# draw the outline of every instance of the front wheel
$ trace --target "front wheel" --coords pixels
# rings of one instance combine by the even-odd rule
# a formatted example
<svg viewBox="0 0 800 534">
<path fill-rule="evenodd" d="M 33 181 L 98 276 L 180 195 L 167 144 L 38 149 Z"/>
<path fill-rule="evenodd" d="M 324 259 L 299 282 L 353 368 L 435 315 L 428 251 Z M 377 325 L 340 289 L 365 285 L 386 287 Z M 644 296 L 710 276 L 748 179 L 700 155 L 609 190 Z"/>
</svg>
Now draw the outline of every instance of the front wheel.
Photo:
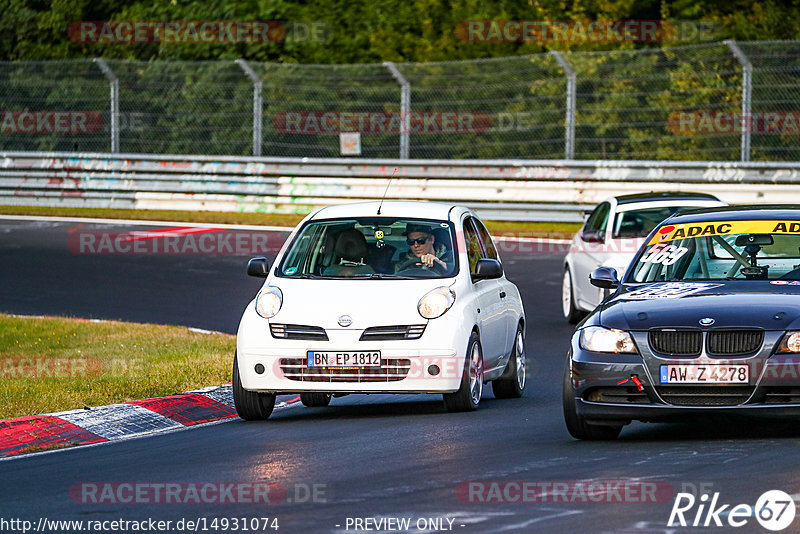
<svg viewBox="0 0 800 534">
<path fill-rule="evenodd" d="M 303 405 L 307 407 L 324 407 L 328 406 L 331 400 L 332 395 L 330 393 L 318 392 L 310 392 L 306 393 L 300 393 L 300 399 Z"/>
<path fill-rule="evenodd" d="M 492 385 L 495 397 L 499 399 L 512 398 L 518 398 L 522 396 L 526 383 L 526 375 L 527 367 L 522 326 L 520 324 L 517 329 L 510 359 L 501 377 L 493 381 Z"/>
<path fill-rule="evenodd" d="M 613 440 L 617 438 L 621 431 L 623 425 L 601 425 L 589 423 L 576 411 L 575 393 L 570 375 L 570 366 L 568 362 L 564 378 L 562 394 L 562 400 L 565 423 L 569 432 L 574 438 L 584 440 Z"/>
<path fill-rule="evenodd" d="M 454 393 L 446 393 L 442 395 L 446 409 L 451 412 L 476 410 L 481 399 L 483 387 L 483 362 L 480 342 L 477 333 L 473 332 L 469 338 L 463 372 L 459 390 Z"/>
<path fill-rule="evenodd" d="M 268 419 L 272 412 L 275 404 L 276 394 L 262 393 L 247 390 L 242 387 L 238 365 L 238 356 L 235 355 L 234 360 L 232 378 L 232 384 L 234 402 L 237 413 L 242 419 L 249 420 L 264 420 Z"/>
<path fill-rule="evenodd" d="M 564 275 L 562 281 L 562 313 L 566 320 L 571 324 L 575 324 L 586 315 L 585 313 L 578 309 L 575 304 L 573 285 L 569 268 L 565 268 Z"/>
</svg>

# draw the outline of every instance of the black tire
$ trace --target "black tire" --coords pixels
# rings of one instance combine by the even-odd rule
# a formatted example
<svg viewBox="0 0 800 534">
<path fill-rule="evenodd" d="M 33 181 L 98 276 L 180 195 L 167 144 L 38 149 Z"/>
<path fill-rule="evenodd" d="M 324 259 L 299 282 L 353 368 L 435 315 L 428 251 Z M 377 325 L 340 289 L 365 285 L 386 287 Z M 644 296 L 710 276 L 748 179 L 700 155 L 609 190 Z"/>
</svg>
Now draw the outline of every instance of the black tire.
<svg viewBox="0 0 800 534">
<path fill-rule="evenodd" d="M 587 423 L 583 417 L 577 414 L 575 400 L 575 393 L 570 376 L 570 367 L 568 362 L 564 378 L 562 398 L 565 423 L 569 432 L 574 438 L 582 440 L 613 440 L 617 438 L 621 431 L 623 425 L 602 425 Z"/>
<path fill-rule="evenodd" d="M 574 298 L 574 289 L 569 268 L 565 266 L 564 276 L 562 280 L 562 313 L 566 320 L 571 324 L 577 324 L 582 318 L 586 316 L 586 312 L 579 310 L 576 306 Z"/>
<path fill-rule="evenodd" d="M 329 393 L 319 392 L 300 393 L 300 399 L 303 405 L 307 407 L 325 407 L 329 405 L 332 395 Z"/>
<path fill-rule="evenodd" d="M 447 411 L 452 412 L 474 411 L 479 406 L 483 388 L 483 363 L 481 347 L 477 333 L 473 332 L 469 338 L 463 371 L 459 390 L 453 393 L 446 393 L 442 395 Z"/>
<path fill-rule="evenodd" d="M 262 393 L 245 390 L 242 386 L 238 366 L 238 358 L 235 354 L 234 360 L 232 377 L 234 402 L 237 413 L 239 417 L 245 420 L 264 420 L 268 419 L 274 408 L 276 398 L 276 394 Z"/>
<path fill-rule="evenodd" d="M 527 366 L 524 345 L 524 333 L 521 325 L 519 325 L 515 334 L 511 355 L 504 371 L 500 378 L 496 379 L 492 382 L 492 386 L 495 397 L 499 399 L 514 398 L 518 398 L 522 396 L 526 384 L 527 376 Z"/>
</svg>

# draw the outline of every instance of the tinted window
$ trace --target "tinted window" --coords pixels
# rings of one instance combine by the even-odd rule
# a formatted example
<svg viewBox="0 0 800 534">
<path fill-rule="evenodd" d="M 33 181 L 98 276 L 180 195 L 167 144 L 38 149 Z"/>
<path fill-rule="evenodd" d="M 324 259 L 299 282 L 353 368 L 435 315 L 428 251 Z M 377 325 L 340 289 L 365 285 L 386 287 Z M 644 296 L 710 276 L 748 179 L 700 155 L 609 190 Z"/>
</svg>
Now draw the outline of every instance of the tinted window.
<svg viewBox="0 0 800 534">
<path fill-rule="evenodd" d="M 695 207 L 679 207 L 671 206 L 669 207 L 658 207 L 618 212 L 615 217 L 612 236 L 614 238 L 625 238 L 646 237 L 654 227 L 676 212 L 681 211 L 695 209 Z"/>
<path fill-rule="evenodd" d="M 499 259 L 496 248 L 488 231 L 480 220 L 470 218 L 477 228 L 479 236 L 484 247 L 485 253 L 485 257 L 497 260 L 499 261 Z"/>
<path fill-rule="evenodd" d="M 606 230 L 610 208 L 610 204 L 607 202 L 603 202 L 594 210 L 588 219 L 584 227 L 584 232 L 602 232 Z"/>
<path fill-rule="evenodd" d="M 470 218 L 466 218 L 464 225 L 464 238 L 465 238 L 471 273 L 475 273 L 478 260 L 483 257 L 483 253 L 478 232 Z"/>
</svg>

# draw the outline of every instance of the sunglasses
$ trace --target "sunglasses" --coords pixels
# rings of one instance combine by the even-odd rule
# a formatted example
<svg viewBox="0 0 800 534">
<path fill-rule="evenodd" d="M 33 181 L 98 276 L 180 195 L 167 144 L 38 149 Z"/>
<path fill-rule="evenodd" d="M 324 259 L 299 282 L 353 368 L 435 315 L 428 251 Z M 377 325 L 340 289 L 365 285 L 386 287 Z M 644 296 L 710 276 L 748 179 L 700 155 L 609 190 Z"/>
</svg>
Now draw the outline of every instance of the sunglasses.
<svg viewBox="0 0 800 534">
<path fill-rule="evenodd" d="M 429 240 L 430 236 L 423 238 L 411 239 L 407 239 L 406 242 L 408 246 L 412 246 L 416 243 L 418 245 L 422 245 L 424 244 Z"/>
</svg>

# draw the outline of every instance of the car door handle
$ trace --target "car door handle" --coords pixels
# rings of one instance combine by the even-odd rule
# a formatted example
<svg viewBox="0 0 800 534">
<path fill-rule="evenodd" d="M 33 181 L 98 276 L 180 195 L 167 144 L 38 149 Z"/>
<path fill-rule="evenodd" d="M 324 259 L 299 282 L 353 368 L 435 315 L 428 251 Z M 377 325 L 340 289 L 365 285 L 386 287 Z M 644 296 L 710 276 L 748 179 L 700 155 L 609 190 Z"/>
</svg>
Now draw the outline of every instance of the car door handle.
<svg viewBox="0 0 800 534">
<path fill-rule="evenodd" d="M 500 297 L 501 299 L 506 297 L 506 292 L 502 291 L 500 293 Z"/>
</svg>

